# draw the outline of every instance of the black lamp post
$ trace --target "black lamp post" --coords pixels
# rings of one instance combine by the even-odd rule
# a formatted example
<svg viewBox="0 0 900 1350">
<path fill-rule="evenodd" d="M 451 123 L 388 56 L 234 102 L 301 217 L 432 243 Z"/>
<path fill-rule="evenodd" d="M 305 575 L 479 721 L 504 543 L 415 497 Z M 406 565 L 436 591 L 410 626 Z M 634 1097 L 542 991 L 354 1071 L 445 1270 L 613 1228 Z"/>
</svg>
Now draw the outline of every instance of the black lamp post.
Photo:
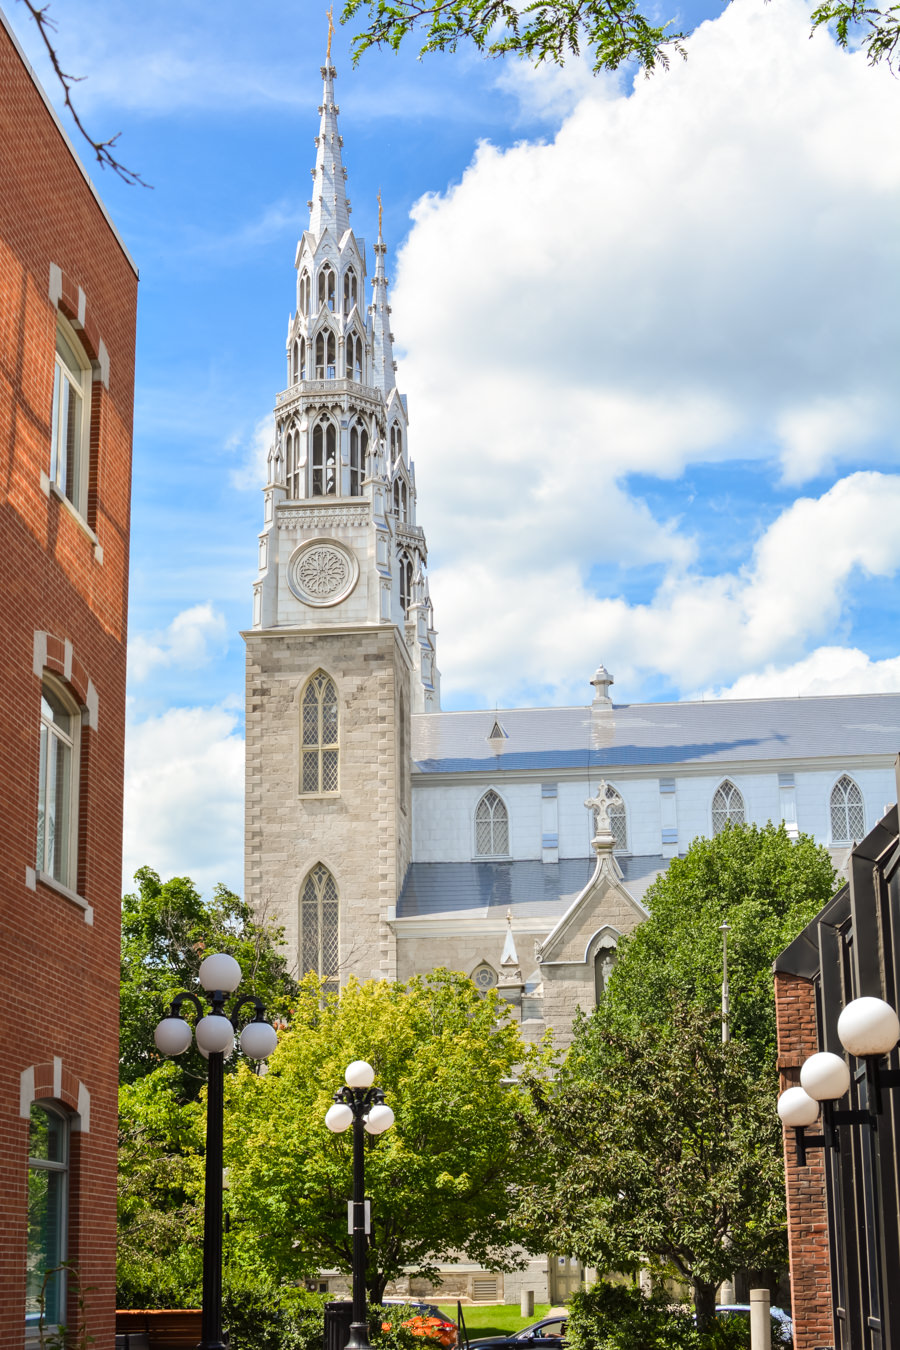
<svg viewBox="0 0 900 1350">
<path fill-rule="evenodd" d="M 365 1197 L 364 1154 L 365 1132 L 374 1135 L 383 1134 L 394 1122 L 394 1113 L 385 1103 L 382 1089 L 373 1087 L 374 1069 L 365 1061 L 353 1061 L 345 1072 L 345 1086 L 334 1095 L 334 1103 L 325 1115 L 325 1124 L 333 1133 L 341 1133 L 353 1125 L 353 1192 L 350 1228 L 353 1240 L 352 1265 L 353 1306 L 352 1321 L 346 1350 L 369 1350 L 367 1315 L 366 1262 L 368 1228 Z"/>
<path fill-rule="evenodd" d="M 252 994 L 241 998 L 233 1005 L 230 1016 L 225 1011 L 226 1000 L 238 988 L 242 973 L 238 962 L 226 953 L 207 956 L 199 968 L 199 981 L 209 997 L 210 1010 L 206 1013 L 200 999 L 190 991 L 180 992 L 173 1000 L 169 1014 L 156 1026 L 155 1043 L 162 1054 L 175 1057 L 188 1049 L 192 1038 L 191 1026 L 180 1015 L 185 1000 L 193 1004 L 199 1017 L 194 1032 L 199 1050 L 209 1062 L 205 1176 L 202 1329 L 198 1350 L 228 1350 L 222 1334 L 222 1223 L 224 1058 L 232 1052 L 241 1008 L 254 1006 L 255 1018 L 244 1026 L 240 1039 L 240 1048 L 247 1057 L 259 1060 L 267 1058 L 277 1046 L 277 1033 L 265 1019 L 264 1004 Z"/>
</svg>

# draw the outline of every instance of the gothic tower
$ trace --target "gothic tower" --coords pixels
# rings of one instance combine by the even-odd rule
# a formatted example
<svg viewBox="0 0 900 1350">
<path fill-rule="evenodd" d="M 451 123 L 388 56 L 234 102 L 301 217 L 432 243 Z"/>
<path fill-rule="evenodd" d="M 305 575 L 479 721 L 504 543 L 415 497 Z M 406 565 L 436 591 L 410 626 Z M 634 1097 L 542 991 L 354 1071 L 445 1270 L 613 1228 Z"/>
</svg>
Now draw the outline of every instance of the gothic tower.
<svg viewBox="0 0 900 1350">
<path fill-rule="evenodd" d="M 246 642 L 246 897 L 255 909 L 282 924 L 292 962 L 301 974 L 314 969 L 334 987 L 348 976 L 395 975 L 394 942 L 386 920 L 402 886 L 411 855 L 410 714 L 439 709 L 439 683 L 423 530 L 416 523 L 415 475 L 408 451 L 407 403 L 396 387 L 380 203 L 371 304 L 365 306 L 366 246 L 351 230 L 329 40 L 308 226 L 296 249 L 297 301 L 287 331 L 287 388 L 276 396 L 274 439 L 269 455 L 252 629 L 243 634 Z"/>
</svg>

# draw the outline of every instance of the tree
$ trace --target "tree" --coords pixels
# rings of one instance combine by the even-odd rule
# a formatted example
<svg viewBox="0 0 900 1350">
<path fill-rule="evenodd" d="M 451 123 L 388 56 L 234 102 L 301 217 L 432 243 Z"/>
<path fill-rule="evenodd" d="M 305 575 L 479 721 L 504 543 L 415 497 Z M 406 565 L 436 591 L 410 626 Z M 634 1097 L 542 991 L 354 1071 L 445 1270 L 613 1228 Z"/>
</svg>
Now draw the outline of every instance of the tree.
<svg viewBox="0 0 900 1350">
<path fill-rule="evenodd" d="M 351 1193 L 351 1138 L 328 1133 L 323 1118 L 349 1061 L 368 1059 L 396 1117 L 395 1126 L 376 1140 L 367 1136 L 367 1187 L 373 1198 L 367 1289 L 373 1302 L 381 1299 L 386 1283 L 410 1268 L 416 1275 L 435 1278 L 440 1261 L 462 1254 L 488 1269 L 513 1269 L 516 1263 L 511 1249 L 523 1236 L 513 1217 L 513 1194 L 529 1173 L 529 1160 L 519 1147 L 517 1123 L 525 1102 L 511 1075 L 516 1064 L 528 1063 L 537 1082 L 542 1079 L 543 1053 L 524 1047 L 507 1007 L 493 991 L 482 997 L 466 977 L 440 970 L 404 983 L 350 981 L 338 998 L 324 998 L 313 976 L 303 982 L 290 1028 L 283 1036 L 266 1075 L 258 1078 L 244 1070 L 226 1084 L 226 1154 L 232 1259 L 246 1269 L 270 1268 L 283 1280 L 295 1280 L 328 1266 L 351 1271 L 351 1243 L 347 1233 L 346 1202 Z"/>
<path fill-rule="evenodd" d="M 595 72 L 617 69 L 623 62 L 633 62 L 648 72 L 668 66 L 671 54 L 686 55 L 686 34 L 643 14 L 635 0 L 533 0 L 522 7 L 505 0 L 346 0 L 341 18 L 344 23 L 363 10 L 369 24 L 354 40 L 354 60 L 373 45 L 397 48 L 414 29 L 425 34 L 421 52 L 454 51 L 461 41 L 470 41 L 486 56 L 514 55 L 539 65 L 546 61 L 561 65 L 584 49 L 589 55 Z M 825 0 L 812 12 L 812 29 L 833 24 L 837 42 L 845 47 L 854 39 L 866 50 L 871 65 L 884 60 L 894 68 L 900 42 L 900 6 L 894 4 L 873 5 L 863 0 Z"/>
<path fill-rule="evenodd" d="M 237 959 L 244 973 L 240 991 L 261 997 L 270 1019 L 286 1019 L 297 989 L 280 948 L 281 930 L 255 918 L 246 904 L 225 886 L 217 885 L 211 900 L 204 900 L 189 878 L 173 878 L 163 883 L 157 873 L 145 866 L 135 874 L 138 892 L 124 896 L 122 910 L 121 997 L 120 1009 L 120 1083 L 135 1083 L 163 1060 L 155 1050 L 153 1031 L 158 1021 L 168 1012 L 173 996 L 183 988 L 200 992 L 196 979 L 202 957 L 216 951 L 228 952 Z M 177 1094 L 195 1099 L 206 1079 L 206 1065 L 194 1046 L 177 1060 Z M 233 1072 L 236 1060 L 228 1066 Z"/>
</svg>

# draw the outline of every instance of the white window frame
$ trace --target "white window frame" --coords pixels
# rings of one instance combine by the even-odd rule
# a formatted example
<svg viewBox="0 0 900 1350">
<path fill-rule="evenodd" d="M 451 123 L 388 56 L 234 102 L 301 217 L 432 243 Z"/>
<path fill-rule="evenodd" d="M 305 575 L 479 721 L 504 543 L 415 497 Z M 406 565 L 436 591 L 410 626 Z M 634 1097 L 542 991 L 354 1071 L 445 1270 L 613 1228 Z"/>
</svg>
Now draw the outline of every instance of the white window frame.
<svg viewBox="0 0 900 1350">
<path fill-rule="evenodd" d="M 499 790 L 489 787 L 478 797 L 472 817 L 473 829 L 473 856 L 480 860 L 501 859 L 505 860 L 511 858 L 511 824 L 509 807 Z M 482 853 L 478 850 L 478 811 L 484 801 L 491 795 L 495 797 L 505 813 L 507 837 L 507 852 Z M 491 816 L 491 834 L 493 843 L 494 831 L 493 810 Z"/>
<path fill-rule="evenodd" d="M 836 845 L 848 845 L 854 842 L 860 842 L 866 833 L 866 821 L 865 798 L 861 788 L 854 778 L 846 773 L 842 773 L 833 783 L 828 796 L 829 826 L 831 842 Z M 862 815 L 862 825 L 858 840 L 850 827 L 850 805 L 848 801 L 848 792 L 840 786 L 846 781 L 849 787 L 855 788 L 859 795 L 859 801 L 858 805 Z M 842 803 L 844 815 L 848 828 L 845 836 L 840 836 L 834 832 L 834 818 L 833 811 L 835 794 L 840 788 L 842 792 Z"/>
<path fill-rule="evenodd" d="M 92 381 L 92 366 L 75 331 L 62 314 L 57 314 L 57 321 L 53 392 L 51 412 L 50 489 L 67 500 L 80 516 L 86 520 L 90 462 L 90 428 Z M 74 416 L 64 416 L 65 407 L 73 397 L 78 401 Z M 68 426 L 71 430 L 76 443 L 71 453 L 66 443 Z M 61 346 L 68 349 L 68 355 L 60 350 Z"/>
<path fill-rule="evenodd" d="M 71 1118 L 64 1108 L 54 1101 L 40 1098 L 31 1104 L 31 1112 L 38 1110 L 60 1121 L 64 1156 L 62 1160 L 54 1160 L 35 1158 L 29 1153 L 27 1160 L 28 1173 L 39 1170 L 59 1174 L 64 1178 L 57 1204 L 58 1242 L 54 1266 L 59 1266 L 68 1259 L 68 1240 L 71 1132 Z M 42 1328 L 44 1335 L 52 1335 L 66 1320 L 66 1271 L 60 1270 L 57 1277 L 58 1318 L 54 1321 L 47 1321 Z M 36 1346 L 40 1333 L 39 1315 L 31 1315 L 25 1310 L 26 1346 Z"/>
<path fill-rule="evenodd" d="M 42 678 L 41 695 L 38 803 L 38 818 L 43 817 L 43 828 L 38 827 L 36 868 L 38 876 L 45 876 L 77 893 L 78 839 L 81 709 L 63 683 L 45 670 Z M 69 756 L 67 791 L 62 836 L 65 843 L 65 860 L 59 862 L 46 824 L 51 819 L 57 820 L 59 806 L 47 766 L 59 755 L 61 750 Z M 67 734 L 44 710 L 44 690 L 49 691 L 63 706 L 71 720 L 71 735 Z"/>
<path fill-rule="evenodd" d="M 716 837 L 725 827 L 730 820 L 732 795 L 729 795 L 726 807 L 726 821 L 716 830 L 715 821 L 715 805 L 717 794 L 727 786 L 732 790 L 732 794 L 736 793 L 740 800 L 741 806 L 742 819 L 738 822 L 730 822 L 736 825 L 745 825 L 750 824 L 745 793 L 733 778 L 726 776 L 715 787 L 710 802 L 710 837 Z"/>
</svg>

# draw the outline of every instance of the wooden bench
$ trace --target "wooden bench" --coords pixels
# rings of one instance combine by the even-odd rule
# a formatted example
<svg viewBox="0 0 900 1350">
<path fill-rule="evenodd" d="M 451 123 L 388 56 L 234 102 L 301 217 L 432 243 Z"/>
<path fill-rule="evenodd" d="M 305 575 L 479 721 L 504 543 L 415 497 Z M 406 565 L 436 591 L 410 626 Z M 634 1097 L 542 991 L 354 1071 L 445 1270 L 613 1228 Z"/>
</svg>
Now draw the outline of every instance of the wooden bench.
<svg viewBox="0 0 900 1350">
<path fill-rule="evenodd" d="M 201 1309 L 151 1309 L 147 1310 L 116 1310 L 116 1350 L 195 1350 L 201 1336 Z"/>
</svg>

